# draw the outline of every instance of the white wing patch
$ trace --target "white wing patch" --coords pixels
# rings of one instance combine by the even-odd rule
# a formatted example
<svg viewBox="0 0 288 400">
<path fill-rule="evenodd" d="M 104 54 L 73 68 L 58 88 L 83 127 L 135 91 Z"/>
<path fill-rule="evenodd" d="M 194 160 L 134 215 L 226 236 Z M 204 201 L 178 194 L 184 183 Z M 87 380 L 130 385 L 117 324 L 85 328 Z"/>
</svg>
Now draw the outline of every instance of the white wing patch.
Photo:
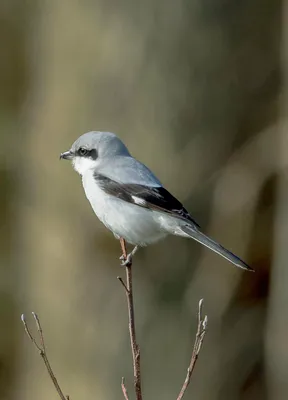
<svg viewBox="0 0 288 400">
<path fill-rule="evenodd" d="M 147 204 L 147 202 L 143 199 L 133 195 L 131 196 L 135 204 L 142 206 L 146 206 Z"/>
</svg>

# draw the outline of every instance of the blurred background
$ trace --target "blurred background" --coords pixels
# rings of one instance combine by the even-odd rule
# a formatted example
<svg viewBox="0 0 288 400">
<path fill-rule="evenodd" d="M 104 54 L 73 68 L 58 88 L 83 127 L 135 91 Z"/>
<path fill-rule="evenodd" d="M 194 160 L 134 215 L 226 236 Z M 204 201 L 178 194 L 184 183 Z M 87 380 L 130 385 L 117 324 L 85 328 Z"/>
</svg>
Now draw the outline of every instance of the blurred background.
<svg viewBox="0 0 288 400">
<path fill-rule="evenodd" d="M 25 335 L 19 316 L 24 312 L 32 327 L 31 310 L 40 314 L 52 365 L 63 389 L 73 399 L 121 399 L 120 377 L 124 376 L 132 399 L 133 385 L 125 293 L 116 277 L 125 273 L 119 266 L 120 245 L 97 219 L 84 195 L 80 178 L 67 162 L 59 162 L 59 153 L 65 151 L 80 134 L 90 130 L 105 130 L 117 133 L 135 156 L 153 169 L 168 190 L 182 201 L 204 231 L 246 260 L 257 272 L 253 274 L 240 270 L 195 242 L 173 237 L 138 252 L 134 264 L 134 282 L 137 332 L 142 354 L 144 399 L 176 399 L 186 374 L 196 329 L 198 300 L 204 297 L 204 310 L 209 316 L 209 330 L 186 398 L 213 400 L 287 399 L 288 387 L 288 195 L 287 78 L 287 30 L 283 30 L 288 12 L 280 0 L 181 0 L 177 1 L 49 0 L 38 1 L 2 0 L 0 6 L 1 57 L 0 66 L 0 169 L 1 185 L 0 208 L 0 399 L 56 399 L 57 395 L 39 356 Z"/>
</svg>

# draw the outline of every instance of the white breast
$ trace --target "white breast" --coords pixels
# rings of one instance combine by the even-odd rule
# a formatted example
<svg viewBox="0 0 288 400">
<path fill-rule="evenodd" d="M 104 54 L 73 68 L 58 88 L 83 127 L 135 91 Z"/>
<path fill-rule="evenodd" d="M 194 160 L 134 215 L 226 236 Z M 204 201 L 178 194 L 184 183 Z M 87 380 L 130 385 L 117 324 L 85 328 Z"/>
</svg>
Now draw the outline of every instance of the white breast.
<svg viewBox="0 0 288 400">
<path fill-rule="evenodd" d="M 87 171 L 82 176 L 82 180 L 85 192 L 86 195 L 94 211 L 102 223 L 118 237 L 123 237 L 126 241 L 130 243 L 144 246 L 150 243 L 155 242 L 163 238 L 168 234 L 161 227 L 159 223 L 159 218 L 158 213 L 152 212 L 142 207 L 131 204 L 115 197 L 107 194 L 99 187 L 93 176 L 93 171 Z"/>
</svg>

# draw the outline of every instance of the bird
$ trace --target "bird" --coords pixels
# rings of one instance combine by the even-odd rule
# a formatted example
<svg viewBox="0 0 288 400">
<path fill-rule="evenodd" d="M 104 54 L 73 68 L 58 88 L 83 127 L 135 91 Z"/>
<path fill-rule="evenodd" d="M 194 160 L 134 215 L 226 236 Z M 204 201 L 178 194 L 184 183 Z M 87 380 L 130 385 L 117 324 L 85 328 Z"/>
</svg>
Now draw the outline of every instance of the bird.
<svg viewBox="0 0 288 400">
<path fill-rule="evenodd" d="M 122 265 L 131 265 L 132 259 L 139 248 L 152 244 L 171 234 L 185 238 L 191 238 L 199 242 L 236 266 L 245 270 L 254 271 L 249 265 L 233 253 L 203 233 L 198 224 L 184 207 L 181 202 L 166 190 L 158 179 L 150 169 L 131 155 L 127 147 L 116 134 L 110 132 L 90 131 L 82 135 L 74 142 L 69 150 L 60 154 L 60 159 L 70 160 L 75 170 L 81 175 L 84 191 L 97 217 L 120 241 L 123 253 L 122 258 Z M 122 244 L 127 242 L 133 246 L 133 250 L 125 256 Z"/>
</svg>

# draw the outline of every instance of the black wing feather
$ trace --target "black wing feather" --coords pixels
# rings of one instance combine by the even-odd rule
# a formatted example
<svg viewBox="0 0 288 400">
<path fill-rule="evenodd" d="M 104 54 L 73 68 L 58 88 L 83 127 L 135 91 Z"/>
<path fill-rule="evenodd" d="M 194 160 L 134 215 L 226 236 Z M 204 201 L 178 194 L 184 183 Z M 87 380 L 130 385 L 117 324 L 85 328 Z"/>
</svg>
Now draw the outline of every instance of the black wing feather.
<svg viewBox="0 0 288 400">
<path fill-rule="evenodd" d="M 136 184 L 127 184 L 119 183 L 103 175 L 95 173 L 94 178 L 101 187 L 104 192 L 125 201 L 138 206 L 170 214 L 178 218 L 190 221 L 198 227 L 200 227 L 196 221 L 192 219 L 192 218 L 188 212 L 178 200 L 165 189 L 162 187 L 153 187 Z M 136 197 L 139 201 L 135 200 Z"/>
</svg>

